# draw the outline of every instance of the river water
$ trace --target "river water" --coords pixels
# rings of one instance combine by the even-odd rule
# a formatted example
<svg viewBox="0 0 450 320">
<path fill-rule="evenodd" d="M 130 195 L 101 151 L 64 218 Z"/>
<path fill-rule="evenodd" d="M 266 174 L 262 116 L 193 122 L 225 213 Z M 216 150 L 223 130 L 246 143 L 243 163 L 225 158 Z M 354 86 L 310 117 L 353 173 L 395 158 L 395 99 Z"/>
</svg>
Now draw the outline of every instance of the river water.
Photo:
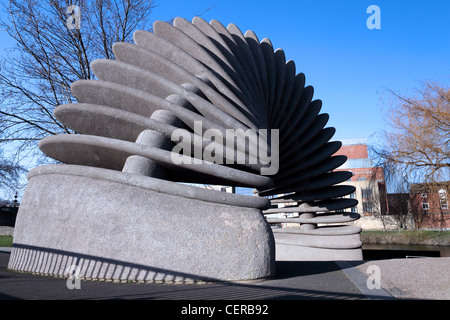
<svg viewBox="0 0 450 320">
<path fill-rule="evenodd" d="M 364 250 L 408 250 L 431 251 L 440 251 L 440 257 L 450 257 L 450 246 L 445 246 L 423 245 L 419 245 L 397 244 L 364 244 L 362 248 Z"/>
</svg>

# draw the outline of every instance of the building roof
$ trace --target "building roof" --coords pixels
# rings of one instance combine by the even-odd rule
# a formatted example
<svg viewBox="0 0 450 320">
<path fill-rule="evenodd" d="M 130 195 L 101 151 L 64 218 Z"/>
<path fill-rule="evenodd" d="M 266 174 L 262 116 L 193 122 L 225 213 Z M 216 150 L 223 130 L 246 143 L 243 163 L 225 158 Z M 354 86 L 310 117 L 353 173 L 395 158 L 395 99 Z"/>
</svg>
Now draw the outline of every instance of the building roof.
<svg viewBox="0 0 450 320">
<path fill-rule="evenodd" d="M 339 167 L 339 169 L 348 169 L 367 168 L 372 168 L 373 166 L 373 162 L 371 159 L 367 158 L 360 158 L 358 159 L 347 159 L 347 160 L 344 164 Z"/>
<path fill-rule="evenodd" d="M 344 146 L 353 145 L 367 145 L 367 138 L 351 138 L 347 139 L 342 139 L 338 140 L 341 141 Z"/>
<path fill-rule="evenodd" d="M 450 186 L 450 181 L 443 181 L 443 182 L 423 183 L 419 183 L 411 184 L 410 188 L 412 193 L 423 192 L 437 192 L 441 189 L 444 188 L 448 189 Z"/>
</svg>

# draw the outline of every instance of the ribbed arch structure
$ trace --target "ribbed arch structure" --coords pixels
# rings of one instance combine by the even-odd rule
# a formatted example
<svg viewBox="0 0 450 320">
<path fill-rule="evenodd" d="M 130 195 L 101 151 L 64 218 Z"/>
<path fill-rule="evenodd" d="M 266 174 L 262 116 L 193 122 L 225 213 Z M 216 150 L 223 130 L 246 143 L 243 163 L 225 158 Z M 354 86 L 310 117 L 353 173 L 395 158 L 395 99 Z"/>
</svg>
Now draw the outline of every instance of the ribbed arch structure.
<svg viewBox="0 0 450 320">
<path fill-rule="evenodd" d="M 340 141 L 331 141 L 336 129 L 326 126 L 330 115 L 321 112 L 322 102 L 314 97 L 314 88 L 306 84 L 305 75 L 298 71 L 294 61 L 287 61 L 283 49 L 274 49 L 268 38 L 260 40 L 252 30 L 243 33 L 233 23 L 226 27 L 216 20 L 206 21 L 196 16 L 191 22 L 177 17 L 172 24 L 161 21 L 154 22 L 153 32 L 139 31 L 134 32 L 134 43 L 116 43 L 113 47 L 115 60 L 96 59 L 91 66 L 97 79 L 76 81 L 71 88 L 79 103 L 60 105 L 53 113 L 63 124 L 79 133 L 46 137 L 38 146 L 47 155 L 66 164 L 36 168 L 29 175 L 30 182 L 37 176 L 62 174 L 88 177 L 140 188 L 147 188 L 157 192 L 229 206 L 262 210 L 271 224 L 293 222 L 301 224 L 299 228 L 278 228 L 268 229 L 273 233 L 283 259 L 288 256 L 314 260 L 339 258 L 352 259 L 360 256 L 359 228 L 354 226 L 318 227 L 318 225 L 350 222 L 357 219 L 359 215 L 337 212 L 357 205 L 356 200 L 342 198 L 355 191 L 353 186 L 339 185 L 352 177 L 348 171 L 334 171 L 346 161 L 345 156 L 333 156 L 341 146 Z M 247 196 L 204 189 L 178 182 L 248 187 L 254 188 L 255 196 Z M 218 153 L 223 156 L 214 163 L 204 158 L 205 152 L 213 150 L 216 161 Z M 276 213 L 294 213 L 294 218 L 270 218 Z M 174 147 L 178 144 L 184 155 L 177 154 L 179 162 L 174 162 Z M 184 131 L 184 139 L 174 140 L 174 132 Z M 252 140 L 245 135 L 250 132 L 256 134 L 259 140 Z M 243 138 L 244 144 L 234 144 L 234 139 Z M 245 163 L 237 162 L 239 155 L 246 159 Z M 236 134 L 230 138 L 228 134 L 231 129 Z M 206 134 L 215 132 L 214 139 Z"/>
</svg>

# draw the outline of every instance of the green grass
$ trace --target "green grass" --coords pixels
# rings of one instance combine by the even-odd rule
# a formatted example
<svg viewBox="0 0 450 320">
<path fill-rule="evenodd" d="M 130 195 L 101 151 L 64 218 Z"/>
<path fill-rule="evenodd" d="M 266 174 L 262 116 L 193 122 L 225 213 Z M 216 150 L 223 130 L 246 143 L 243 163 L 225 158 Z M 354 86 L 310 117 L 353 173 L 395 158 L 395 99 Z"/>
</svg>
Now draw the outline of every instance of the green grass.
<svg viewBox="0 0 450 320">
<path fill-rule="evenodd" d="M 13 243 L 13 237 L 5 235 L 0 235 L 0 247 L 11 247 Z"/>
<path fill-rule="evenodd" d="M 409 231 L 361 231 L 361 238 L 363 243 L 378 244 L 416 244 L 439 245 L 450 245 L 450 231 L 434 231 L 414 230 Z"/>
</svg>

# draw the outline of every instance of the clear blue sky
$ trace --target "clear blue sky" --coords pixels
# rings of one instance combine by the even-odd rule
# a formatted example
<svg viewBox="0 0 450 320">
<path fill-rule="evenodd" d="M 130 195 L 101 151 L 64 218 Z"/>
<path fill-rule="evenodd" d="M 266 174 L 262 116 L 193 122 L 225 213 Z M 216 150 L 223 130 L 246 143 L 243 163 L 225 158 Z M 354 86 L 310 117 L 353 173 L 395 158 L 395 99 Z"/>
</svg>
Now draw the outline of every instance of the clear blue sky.
<svg viewBox="0 0 450 320">
<path fill-rule="evenodd" d="M 367 138 L 385 127 L 382 98 L 387 96 L 386 90 L 390 89 L 404 93 L 418 87 L 421 81 L 432 80 L 448 84 L 450 80 L 450 0 L 296 0 L 286 1 L 200 0 L 157 0 L 158 4 L 153 13 L 153 20 L 167 20 L 179 16 L 190 20 L 198 14 L 206 20 L 216 19 L 226 25 L 233 22 L 244 32 L 249 29 L 253 30 L 261 40 L 266 37 L 271 40 L 275 48 L 283 48 L 287 58 L 296 62 L 297 72 L 305 72 L 307 84 L 315 87 L 315 98 L 323 101 L 323 111 L 331 115 L 329 124 L 337 129 L 334 139 L 357 138 Z M 368 30 L 366 22 L 371 14 L 365 12 L 372 3 L 381 9 L 381 29 Z M 12 45 L 5 32 L 0 30 L 0 50 Z"/>
</svg>

